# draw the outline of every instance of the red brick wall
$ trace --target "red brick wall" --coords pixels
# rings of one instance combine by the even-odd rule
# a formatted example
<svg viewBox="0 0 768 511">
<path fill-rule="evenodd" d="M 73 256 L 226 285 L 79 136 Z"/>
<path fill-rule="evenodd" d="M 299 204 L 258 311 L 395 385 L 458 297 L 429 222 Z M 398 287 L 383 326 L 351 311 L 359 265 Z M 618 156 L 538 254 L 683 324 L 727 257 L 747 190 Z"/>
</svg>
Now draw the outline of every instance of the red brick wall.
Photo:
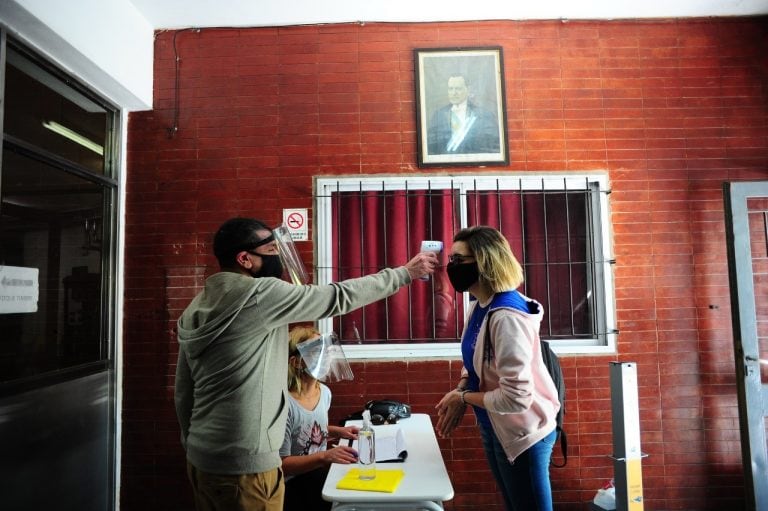
<svg viewBox="0 0 768 511">
<path fill-rule="evenodd" d="M 407 24 L 360 24 L 157 32 L 154 110 L 130 115 L 127 179 L 127 229 L 121 503 L 124 510 L 174 510 L 191 508 L 173 405 L 173 381 L 176 353 L 174 321 L 214 266 L 209 241 L 215 228 L 230 215 L 256 216 L 274 224 L 280 222 L 282 208 L 311 207 L 311 176 L 336 174 L 482 172 L 472 168 L 419 170 L 416 166 L 413 48 L 502 45 L 504 53 L 510 163 L 504 170 L 519 172 L 605 169 L 610 176 L 619 334 L 617 356 L 570 356 L 563 359 L 568 391 L 566 420 L 571 454 L 567 468 L 551 470 L 557 509 L 579 509 L 612 474 L 608 364 L 612 359 L 639 363 L 644 480 L 646 509 L 735 510 L 744 508 L 721 191 L 722 181 L 768 178 L 768 25 L 765 18 L 750 19 L 575 22 L 482 22 Z M 363 362 L 354 366 L 355 384 L 334 385 L 334 420 L 359 407 L 368 396 L 398 397 L 412 404 L 415 411 L 431 413 L 438 398 L 455 384 L 459 363 L 455 360 Z M 457 494 L 447 509 L 502 509 L 469 417 L 454 439 L 440 443 Z M 179 55 L 178 92 L 176 86 L 174 43 Z M 308 266 L 313 245 L 301 245 Z"/>
</svg>

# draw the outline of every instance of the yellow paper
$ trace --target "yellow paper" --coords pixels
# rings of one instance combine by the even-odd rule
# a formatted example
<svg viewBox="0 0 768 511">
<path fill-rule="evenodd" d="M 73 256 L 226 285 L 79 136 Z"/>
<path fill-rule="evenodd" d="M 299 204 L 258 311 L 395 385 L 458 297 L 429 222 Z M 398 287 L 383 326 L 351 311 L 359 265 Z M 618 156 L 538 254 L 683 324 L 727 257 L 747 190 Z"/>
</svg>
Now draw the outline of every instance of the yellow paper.
<svg viewBox="0 0 768 511">
<path fill-rule="evenodd" d="M 356 468 L 352 468 L 347 473 L 337 484 L 337 489 L 343 489 L 365 491 L 386 492 L 391 493 L 395 491 L 404 476 L 403 469 L 385 469 L 387 470 L 376 469 L 376 478 L 369 480 L 361 480 L 359 477 L 359 470 Z"/>
</svg>

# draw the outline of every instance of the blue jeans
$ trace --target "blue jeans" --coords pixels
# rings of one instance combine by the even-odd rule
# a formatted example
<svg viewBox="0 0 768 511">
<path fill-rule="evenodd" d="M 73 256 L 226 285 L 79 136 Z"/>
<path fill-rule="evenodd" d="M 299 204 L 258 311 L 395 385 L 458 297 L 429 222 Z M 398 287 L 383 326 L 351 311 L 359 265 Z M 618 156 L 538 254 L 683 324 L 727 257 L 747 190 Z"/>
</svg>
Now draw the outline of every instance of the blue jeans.
<svg viewBox="0 0 768 511">
<path fill-rule="evenodd" d="M 496 482 L 502 493 L 506 511 L 552 511 L 553 507 L 549 471 L 550 460 L 557 435 L 555 430 L 525 451 L 515 459 L 514 464 L 508 461 L 506 455 L 493 430 L 480 424 L 481 435 L 485 454 Z"/>
</svg>

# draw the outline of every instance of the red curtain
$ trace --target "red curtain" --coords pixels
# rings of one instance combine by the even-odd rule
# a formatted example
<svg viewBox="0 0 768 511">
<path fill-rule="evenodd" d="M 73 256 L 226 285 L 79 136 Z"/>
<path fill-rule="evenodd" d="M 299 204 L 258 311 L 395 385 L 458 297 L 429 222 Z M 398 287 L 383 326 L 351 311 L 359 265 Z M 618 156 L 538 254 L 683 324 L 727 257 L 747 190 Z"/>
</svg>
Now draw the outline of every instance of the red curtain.
<svg viewBox="0 0 768 511">
<path fill-rule="evenodd" d="M 590 298 L 587 285 L 588 266 L 587 247 L 587 196 L 585 192 L 545 191 L 475 191 L 468 193 L 468 216 L 470 225 L 488 225 L 498 228 L 507 239 L 513 252 L 523 266 L 525 273 L 525 280 L 519 291 L 543 304 L 545 311 L 542 333 L 546 338 L 592 336 Z"/>
<path fill-rule="evenodd" d="M 586 201 L 583 192 L 468 191 L 466 198 L 469 225 L 488 225 L 498 228 L 508 240 L 513 251 L 525 269 L 525 280 L 521 292 L 541 302 L 546 310 L 542 331 L 543 337 L 592 335 L 587 279 Z M 336 192 L 333 199 L 333 279 L 340 280 L 356 277 L 403 264 L 419 251 L 422 240 L 441 240 L 445 248 L 441 258 L 444 265 L 450 252 L 454 233 L 460 228 L 458 192 L 450 190 Z M 459 339 L 464 320 L 461 297 L 453 291 L 443 267 L 428 281 L 414 283 L 391 297 L 334 320 L 334 328 L 344 342 L 374 343 L 387 340 L 398 342 L 443 342 Z"/>
<path fill-rule="evenodd" d="M 333 199 L 334 240 L 338 240 L 333 249 L 334 279 L 345 279 L 364 275 L 388 267 L 401 266 L 420 251 L 422 240 L 443 240 L 445 250 L 441 255 L 443 266 L 427 281 L 413 283 L 386 300 L 380 301 L 335 320 L 334 328 L 345 342 L 355 341 L 358 334 L 361 342 L 375 342 L 383 340 L 416 342 L 457 340 L 463 324 L 462 314 L 458 314 L 457 298 L 448 281 L 444 268 L 453 235 L 458 225 L 452 190 L 399 190 L 336 193 Z"/>
</svg>

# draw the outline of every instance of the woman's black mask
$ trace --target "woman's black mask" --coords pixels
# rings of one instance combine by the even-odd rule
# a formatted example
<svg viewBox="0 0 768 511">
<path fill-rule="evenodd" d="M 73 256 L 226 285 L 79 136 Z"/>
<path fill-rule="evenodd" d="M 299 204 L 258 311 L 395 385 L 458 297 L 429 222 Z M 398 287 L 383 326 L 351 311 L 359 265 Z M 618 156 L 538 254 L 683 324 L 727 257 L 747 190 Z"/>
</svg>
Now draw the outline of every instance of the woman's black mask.
<svg viewBox="0 0 768 511">
<path fill-rule="evenodd" d="M 464 292 L 476 282 L 479 280 L 479 269 L 476 261 L 472 263 L 449 263 L 446 268 L 449 279 L 452 285 L 457 292 Z"/>
</svg>

